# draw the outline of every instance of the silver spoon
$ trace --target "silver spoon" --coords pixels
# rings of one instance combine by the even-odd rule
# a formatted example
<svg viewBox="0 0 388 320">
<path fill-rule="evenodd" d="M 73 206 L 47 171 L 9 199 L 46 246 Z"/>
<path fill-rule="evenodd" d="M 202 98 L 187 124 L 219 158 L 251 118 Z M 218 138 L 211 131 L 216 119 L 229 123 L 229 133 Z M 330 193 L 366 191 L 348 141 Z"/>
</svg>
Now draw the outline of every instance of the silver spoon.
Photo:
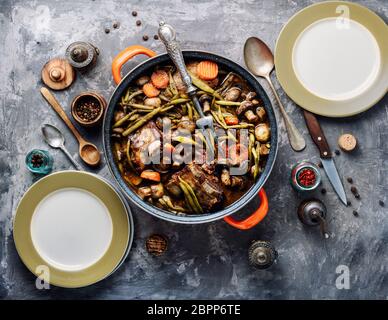
<svg viewBox="0 0 388 320">
<path fill-rule="evenodd" d="M 270 76 L 270 74 L 274 68 L 274 58 L 272 53 L 268 46 L 261 40 L 255 37 L 249 37 L 245 43 L 244 50 L 244 59 L 248 68 L 255 76 L 259 76 L 265 78 L 270 86 L 279 105 L 281 113 L 283 117 L 291 147 L 296 151 L 302 151 L 306 145 L 305 140 L 291 119 L 287 114 L 273 85 Z"/>
<path fill-rule="evenodd" d="M 82 168 L 79 163 L 78 164 L 65 147 L 64 145 L 65 141 L 64 137 L 60 131 L 60 130 L 55 127 L 55 126 L 48 124 L 44 124 L 41 129 L 45 142 L 53 148 L 60 148 L 69 159 L 77 170 L 82 170 Z"/>
</svg>

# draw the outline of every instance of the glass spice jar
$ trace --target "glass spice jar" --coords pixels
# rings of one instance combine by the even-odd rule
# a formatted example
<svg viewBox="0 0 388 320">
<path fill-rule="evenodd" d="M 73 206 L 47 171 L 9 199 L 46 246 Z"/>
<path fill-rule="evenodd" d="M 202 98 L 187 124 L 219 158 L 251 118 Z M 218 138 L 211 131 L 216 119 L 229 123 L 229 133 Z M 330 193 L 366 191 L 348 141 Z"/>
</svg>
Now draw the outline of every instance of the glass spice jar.
<svg viewBox="0 0 388 320">
<path fill-rule="evenodd" d="M 301 192 L 312 191 L 316 189 L 320 185 L 321 181 L 321 174 L 318 167 L 314 164 L 310 162 L 305 161 L 297 163 L 292 169 L 291 172 L 290 182 L 294 189 Z"/>
<path fill-rule="evenodd" d="M 47 151 L 38 149 L 34 149 L 27 154 L 25 161 L 28 170 L 34 173 L 41 174 L 47 174 L 51 172 L 53 167 L 53 157 Z"/>
</svg>

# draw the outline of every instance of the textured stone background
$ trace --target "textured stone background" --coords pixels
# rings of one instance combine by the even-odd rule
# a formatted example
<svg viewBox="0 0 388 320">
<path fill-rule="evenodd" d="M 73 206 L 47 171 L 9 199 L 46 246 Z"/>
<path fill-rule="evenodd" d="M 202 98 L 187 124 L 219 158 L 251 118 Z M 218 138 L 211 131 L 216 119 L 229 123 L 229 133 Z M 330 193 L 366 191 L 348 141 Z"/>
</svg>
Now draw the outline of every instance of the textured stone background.
<svg viewBox="0 0 388 320">
<path fill-rule="evenodd" d="M 316 1 L 301 0 L 253 1 L 194 0 L 186 1 L 159 1 L 79 0 L 60 1 L 40 0 L 34 1 L 0 0 L 0 177 L 0 298 L 7 299 L 97 298 L 110 299 L 245 298 L 249 299 L 372 298 L 385 299 L 388 295 L 387 255 L 388 227 L 388 166 L 388 109 L 386 97 L 373 108 L 359 116 L 348 119 L 321 119 L 321 124 L 333 149 L 340 133 L 353 132 L 359 138 L 360 148 L 355 154 L 337 156 L 335 160 L 342 177 L 352 176 L 363 197 L 359 202 L 350 195 L 349 185 L 345 183 L 346 190 L 352 203 L 352 208 L 345 208 L 339 201 L 324 175 L 323 185 L 328 189 L 327 195 L 316 194 L 326 203 L 329 213 L 329 227 L 334 237 L 324 242 L 317 229 L 305 229 L 297 219 L 296 208 L 301 199 L 291 188 L 288 182 L 289 169 L 296 161 L 307 159 L 318 162 L 318 152 L 309 137 L 300 111 L 279 88 L 282 101 L 305 135 L 309 145 L 303 153 L 293 153 L 288 144 L 283 124 L 280 120 L 280 140 L 278 158 L 266 187 L 270 203 L 270 211 L 267 218 L 258 226 L 248 231 L 237 231 L 222 221 L 203 225 L 192 226 L 172 224 L 152 217 L 133 208 L 135 223 L 135 239 L 133 248 L 125 264 L 111 277 L 93 286 L 76 290 L 67 290 L 53 287 L 47 291 L 35 289 L 35 279 L 18 258 L 12 237 L 12 218 L 18 202 L 25 191 L 37 179 L 24 168 L 24 155 L 33 147 L 48 149 L 42 140 L 39 127 L 46 122 L 55 124 L 65 133 L 67 146 L 77 158 L 77 146 L 74 139 L 61 121 L 42 98 L 38 90 L 41 86 L 40 71 L 44 63 L 52 57 L 63 55 L 68 43 L 79 40 L 90 41 L 100 48 L 101 54 L 96 68 L 86 75 L 81 75 L 70 89 L 55 95 L 69 112 L 69 103 L 74 95 L 85 89 L 99 90 L 107 99 L 115 88 L 110 72 L 111 59 L 126 46 L 141 43 L 157 52 L 163 52 L 162 44 L 152 39 L 161 18 L 176 26 L 184 48 L 207 50 L 221 54 L 243 64 L 242 49 L 245 38 L 254 35 L 260 37 L 273 48 L 280 30 L 286 21 L 299 10 Z M 271 240 L 280 254 L 277 264 L 267 271 L 254 270 L 247 264 L 247 248 L 253 239 Z M 144 249 L 145 237 L 154 232 L 165 234 L 169 237 L 170 250 L 162 258 L 152 258 Z M 350 290 L 337 290 L 335 286 L 336 267 L 342 264 L 349 266 L 351 279 Z M 387 0 L 363 0 L 358 2 L 371 8 L 387 22 L 388 6 Z M 55 158 L 55 171 L 73 168 L 60 151 L 50 150 Z M 86 136 L 101 147 L 100 131 L 86 132 L 80 129 Z M 114 21 L 120 21 L 120 28 L 105 35 L 104 27 L 111 27 Z M 110 175 L 104 163 L 96 172 L 110 179 Z M 128 71 L 144 58 L 139 57 L 128 63 L 124 71 Z M 248 213 L 258 204 L 252 203 L 241 210 L 241 214 Z M 147 43 L 141 42 L 145 33 L 151 37 Z M 138 18 L 131 17 L 131 10 L 138 10 Z M 352 215 L 353 208 L 360 212 L 358 219 Z M 142 27 L 135 26 L 137 18 L 142 20 Z M 378 205 L 380 199 L 386 202 L 385 208 Z M 268 92 L 267 85 L 260 81 Z"/>
</svg>

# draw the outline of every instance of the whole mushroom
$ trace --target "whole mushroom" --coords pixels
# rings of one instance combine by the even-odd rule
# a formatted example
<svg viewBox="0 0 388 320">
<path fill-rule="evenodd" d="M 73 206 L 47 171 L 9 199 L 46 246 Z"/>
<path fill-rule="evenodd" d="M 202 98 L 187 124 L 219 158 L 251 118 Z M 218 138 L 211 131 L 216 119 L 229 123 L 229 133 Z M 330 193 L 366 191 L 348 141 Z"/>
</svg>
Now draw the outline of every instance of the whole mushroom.
<svg viewBox="0 0 388 320">
<path fill-rule="evenodd" d="M 150 77 L 148 76 L 142 76 L 136 80 L 136 84 L 141 87 L 145 84 L 150 81 Z"/>
<path fill-rule="evenodd" d="M 255 136 L 258 142 L 267 142 L 270 137 L 270 129 L 267 123 L 259 123 L 255 128 Z"/>
<path fill-rule="evenodd" d="M 155 108 L 156 108 L 160 107 L 161 103 L 161 99 L 157 97 L 152 97 L 154 98 L 147 98 L 144 100 L 144 104 L 147 106 L 151 106 Z"/>
<path fill-rule="evenodd" d="M 260 106 L 261 107 L 257 107 L 256 110 L 256 114 L 259 116 L 260 120 L 264 120 L 265 116 L 266 116 L 266 112 L 264 108 Z"/>
<path fill-rule="evenodd" d="M 223 97 L 225 101 L 237 101 L 241 94 L 241 89 L 238 87 L 234 86 L 234 87 L 229 88 L 225 93 Z"/>
<path fill-rule="evenodd" d="M 212 99 L 208 94 L 202 94 L 199 99 L 199 102 L 202 104 L 203 110 L 205 113 L 210 111 L 210 103 Z"/>
<path fill-rule="evenodd" d="M 238 116 L 245 115 L 245 116 L 249 122 L 255 122 L 258 120 L 258 116 L 253 112 L 254 108 L 254 106 L 252 103 L 252 102 L 246 100 L 241 103 L 241 105 L 236 109 L 236 113 Z"/>
<path fill-rule="evenodd" d="M 256 93 L 252 91 L 250 92 L 248 92 L 245 97 L 245 100 L 250 101 L 251 101 L 256 97 Z M 254 102 L 253 104 L 255 104 Z"/>
</svg>

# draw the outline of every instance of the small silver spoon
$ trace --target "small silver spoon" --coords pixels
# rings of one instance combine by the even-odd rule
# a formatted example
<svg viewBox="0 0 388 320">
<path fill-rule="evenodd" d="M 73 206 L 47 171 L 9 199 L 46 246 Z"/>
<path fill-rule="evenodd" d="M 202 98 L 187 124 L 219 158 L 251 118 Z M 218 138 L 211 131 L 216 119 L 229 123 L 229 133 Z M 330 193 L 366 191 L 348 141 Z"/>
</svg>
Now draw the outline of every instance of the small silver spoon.
<svg viewBox="0 0 388 320">
<path fill-rule="evenodd" d="M 55 126 L 48 124 L 44 124 L 41 128 L 42 132 L 45 142 L 53 148 L 60 148 L 69 159 L 77 170 L 82 170 L 82 168 L 79 163 L 78 164 L 65 147 L 64 145 L 65 141 L 64 137 L 60 131 L 60 130 L 55 127 Z"/>
<path fill-rule="evenodd" d="M 270 76 L 270 74 L 274 68 L 274 58 L 272 53 L 268 46 L 261 40 L 255 37 L 249 37 L 245 43 L 244 50 L 244 59 L 248 68 L 255 76 L 259 76 L 265 78 L 270 86 L 279 105 L 281 113 L 283 117 L 291 147 L 296 151 L 302 151 L 306 145 L 305 140 L 291 119 L 287 114 L 273 85 Z"/>
</svg>

